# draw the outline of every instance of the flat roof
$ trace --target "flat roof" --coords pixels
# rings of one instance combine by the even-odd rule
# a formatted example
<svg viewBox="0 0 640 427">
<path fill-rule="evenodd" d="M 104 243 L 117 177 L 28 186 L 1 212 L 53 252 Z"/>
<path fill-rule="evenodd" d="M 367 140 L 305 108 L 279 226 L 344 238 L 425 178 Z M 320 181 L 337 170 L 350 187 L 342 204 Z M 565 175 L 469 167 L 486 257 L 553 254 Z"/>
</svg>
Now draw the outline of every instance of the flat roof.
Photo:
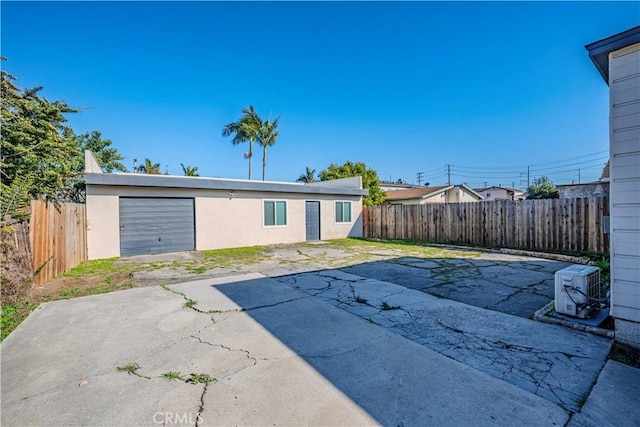
<svg viewBox="0 0 640 427">
<path fill-rule="evenodd" d="M 214 190 L 267 192 L 288 193 L 320 194 L 362 196 L 368 195 L 368 190 L 359 188 L 341 186 L 337 181 L 335 187 L 331 186 L 331 181 L 324 181 L 314 184 L 309 184 L 263 181 L 256 181 L 199 177 L 160 175 L 124 173 L 113 174 L 101 173 L 85 173 L 86 185 L 170 188 L 197 189 Z"/>
<path fill-rule="evenodd" d="M 630 29 L 598 41 L 592 43 L 585 46 L 588 52 L 590 57 L 596 68 L 602 76 L 607 84 L 609 83 L 609 53 L 618 50 L 636 43 L 640 42 L 640 26 L 637 26 Z"/>
</svg>

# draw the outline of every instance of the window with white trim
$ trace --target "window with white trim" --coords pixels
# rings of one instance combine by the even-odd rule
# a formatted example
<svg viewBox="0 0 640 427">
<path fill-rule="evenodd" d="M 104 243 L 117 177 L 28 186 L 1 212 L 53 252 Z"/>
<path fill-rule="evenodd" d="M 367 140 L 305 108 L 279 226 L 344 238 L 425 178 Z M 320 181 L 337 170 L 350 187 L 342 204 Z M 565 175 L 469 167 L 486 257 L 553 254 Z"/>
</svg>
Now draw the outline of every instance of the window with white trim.
<svg viewBox="0 0 640 427">
<path fill-rule="evenodd" d="M 264 226 L 287 226 L 286 201 L 266 200 L 268 201 L 264 201 Z"/>
<path fill-rule="evenodd" d="M 351 222 L 351 202 L 345 201 L 335 201 L 335 219 L 336 223 L 347 223 Z"/>
</svg>

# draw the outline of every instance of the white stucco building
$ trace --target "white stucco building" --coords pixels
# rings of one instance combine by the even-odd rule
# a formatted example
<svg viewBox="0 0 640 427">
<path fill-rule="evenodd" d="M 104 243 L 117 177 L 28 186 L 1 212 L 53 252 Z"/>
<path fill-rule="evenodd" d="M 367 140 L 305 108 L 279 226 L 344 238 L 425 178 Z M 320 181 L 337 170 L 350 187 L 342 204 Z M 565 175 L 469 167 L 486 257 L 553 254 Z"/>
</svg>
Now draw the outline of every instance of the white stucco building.
<svg viewBox="0 0 640 427">
<path fill-rule="evenodd" d="M 87 246 L 88 260 L 131 255 L 194 250 L 203 250 L 332 239 L 362 236 L 362 197 L 369 192 L 362 189 L 361 178 L 357 177 L 306 184 L 158 175 L 132 174 L 104 174 L 91 154 L 87 152 L 85 156 L 86 181 Z"/>
</svg>

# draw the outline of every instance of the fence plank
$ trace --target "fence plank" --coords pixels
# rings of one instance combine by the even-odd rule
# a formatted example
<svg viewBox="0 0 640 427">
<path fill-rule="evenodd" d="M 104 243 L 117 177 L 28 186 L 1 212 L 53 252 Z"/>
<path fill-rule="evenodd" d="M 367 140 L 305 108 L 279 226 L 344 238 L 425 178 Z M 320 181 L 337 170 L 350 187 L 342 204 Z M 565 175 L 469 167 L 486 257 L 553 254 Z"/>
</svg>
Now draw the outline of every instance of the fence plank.
<svg viewBox="0 0 640 427">
<path fill-rule="evenodd" d="M 42 285 L 54 277 L 67 271 L 87 259 L 86 242 L 86 216 L 85 205 L 68 203 L 49 203 L 39 200 L 32 200 L 31 205 L 30 232 L 30 242 L 32 250 L 32 256 L 34 269 L 37 273 L 34 279 L 35 285 Z"/>
<path fill-rule="evenodd" d="M 523 248 L 533 250 L 550 250 L 596 252 L 603 253 L 609 250 L 608 234 L 603 233 L 604 216 L 609 214 L 608 198 L 583 198 L 577 199 L 538 200 L 512 201 L 508 200 L 471 203 L 457 203 L 413 205 L 387 205 L 363 208 L 363 232 L 365 237 L 388 239 L 411 239 L 436 243 L 460 242 L 472 245 Z M 75 247 L 76 243 L 71 243 L 69 247 Z M 86 230 L 86 222 L 81 227 Z M 82 250 L 86 255 L 86 246 Z"/>
</svg>

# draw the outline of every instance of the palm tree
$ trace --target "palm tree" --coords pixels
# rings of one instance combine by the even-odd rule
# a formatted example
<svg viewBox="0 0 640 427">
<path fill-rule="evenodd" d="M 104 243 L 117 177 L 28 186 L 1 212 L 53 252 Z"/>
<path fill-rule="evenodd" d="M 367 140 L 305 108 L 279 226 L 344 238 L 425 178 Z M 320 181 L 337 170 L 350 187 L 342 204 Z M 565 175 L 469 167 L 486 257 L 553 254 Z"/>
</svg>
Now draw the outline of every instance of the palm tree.
<svg viewBox="0 0 640 427">
<path fill-rule="evenodd" d="M 262 121 L 252 105 L 247 108 L 245 107 L 241 110 L 243 115 L 238 121 L 230 123 L 224 126 L 222 132 L 222 137 L 227 137 L 233 134 L 232 144 L 237 145 L 244 142 L 249 142 L 249 151 L 248 155 L 249 163 L 249 180 L 252 180 L 252 166 L 253 144 L 258 138 L 258 131 L 262 125 Z"/>
<path fill-rule="evenodd" d="M 266 179 L 267 151 L 267 147 L 270 147 L 276 144 L 277 137 L 279 136 L 278 122 L 280 117 L 278 117 L 272 121 L 268 119 L 260 126 L 257 137 L 257 141 L 263 148 L 263 181 L 267 180 Z"/>
<path fill-rule="evenodd" d="M 181 163 L 181 165 L 183 172 L 184 176 L 193 176 L 197 177 L 200 176 L 198 172 L 197 173 L 198 167 L 194 167 L 189 165 L 187 166 Z"/>
<path fill-rule="evenodd" d="M 144 165 L 139 166 L 138 168 L 138 172 L 144 174 L 160 174 L 160 163 L 153 163 L 149 158 L 145 158 L 145 160 Z"/>
<path fill-rule="evenodd" d="M 297 182 L 307 183 L 311 183 L 316 182 L 315 174 L 316 170 L 311 168 L 307 166 L 304 174 L 301 174 L 297 180 Z"/>
</svg>

